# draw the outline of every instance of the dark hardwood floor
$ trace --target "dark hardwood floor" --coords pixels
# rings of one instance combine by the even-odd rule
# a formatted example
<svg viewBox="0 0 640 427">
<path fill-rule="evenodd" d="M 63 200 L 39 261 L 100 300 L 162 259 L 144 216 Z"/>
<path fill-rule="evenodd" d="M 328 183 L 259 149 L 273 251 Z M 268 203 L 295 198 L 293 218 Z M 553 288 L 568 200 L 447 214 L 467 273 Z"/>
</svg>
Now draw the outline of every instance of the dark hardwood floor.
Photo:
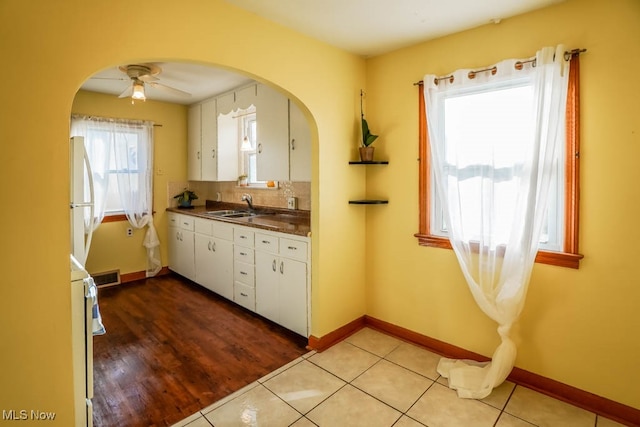
<svg viewBox="0 0 640 427">
<path fill-rule="evenodd" d="M 99 303 L 107 334 L 94 337 L 94 426 L 101 427 L 167 426 L 187 417 L 305 353 L 306 339 L 258 316 L 177 275 L 159 277 L 99 290 Z"/>
</svg>

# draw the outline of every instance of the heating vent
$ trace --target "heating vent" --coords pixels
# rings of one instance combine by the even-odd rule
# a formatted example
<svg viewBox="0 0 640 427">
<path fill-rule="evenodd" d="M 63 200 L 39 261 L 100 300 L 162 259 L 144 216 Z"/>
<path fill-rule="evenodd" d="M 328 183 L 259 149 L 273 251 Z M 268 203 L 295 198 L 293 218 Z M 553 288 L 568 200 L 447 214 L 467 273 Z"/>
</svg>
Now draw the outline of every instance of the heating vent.
<svg viewBox="0 0 640 427">
<path fill-rule="evenodd" d="M 120 270 L 113 270 L 92 275 L 94 281 L 97 286 L 104 286 L 102 287 L 117 285 L 121 283 L 120 278 Z"/>
</svg>

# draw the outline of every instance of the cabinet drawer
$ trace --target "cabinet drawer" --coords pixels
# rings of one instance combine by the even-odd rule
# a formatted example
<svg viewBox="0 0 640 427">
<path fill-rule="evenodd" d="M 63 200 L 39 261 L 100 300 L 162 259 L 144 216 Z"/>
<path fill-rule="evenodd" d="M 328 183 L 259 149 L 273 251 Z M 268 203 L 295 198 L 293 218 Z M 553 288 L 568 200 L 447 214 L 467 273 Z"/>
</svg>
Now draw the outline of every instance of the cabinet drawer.
<svg viewBox="0 0 640 427">
<path fill-rule="evenodd" d="M 209 235 L 209 236 L 213 235 L 212 230 L 213 221 L 206 219 L 196 218 L 194 219 L 195 225 L 195 232 L 202 234 Z"/>
<path fill-rule="evenodd" d="M 278 253 L 278 246 L 279 240 L 276 236 L 259 233 L 255 233 L 255 249 L 262 250 L 273 253 Z"/>
<path fill-rule="evenodd" d="M 234 261 L 234 277 L 235 281 L 243 283 L 253 288 L 254 286 L 255 274 L 255 270 L 253 265 L 238 261 Z"/>
<path fill-rule="evenodd" d="M 254 250 L 252 249 L 240 246 L 234 246 L 234 260 L 249 264 L 254 264 Z"/>
<path fill-rule="evenodd" d="M 179 215 L 169 212 L 168 215 L 168 223 L 169 227 L 179 227 Z"/>
<path fill-rule="evenodd" d="M 279 253 L 286 257 L 303 261 L 307 260 L 307 243 L 305 242 L 283 238 L 280 238 L 280 249 Z"/>
<path fill-rule="evenodd" d="M 244 228 L 234 227 L 234 243 L 247 247 L 254 247 L 254 232 L 248 229 Z"/>
<path fill-rule="evenodd" d="M 234 239 L 234 228 L 230 225 L 222 222 L 216 221 L 209 221 L 212 222 L 212 227 L 213 235 L 222 239 L 233 241 Z"/>
<path fill-rule="evenodd" d="M 247 286 L 240 282 L 235 281 L 234 286 L 234 302 L 252 311 L 255 311 L 255 292 L 254 288 Z"/>
<path fill-rule="evenodd" d="M 179 222 L 178 226 L 183 229 L 191 231 L 194 231 L 195 227 L 194 222 L 195 224 L 194 217 L 183 215 L 179 215 L 178 218 L 179 218 Z"/>
</svg>

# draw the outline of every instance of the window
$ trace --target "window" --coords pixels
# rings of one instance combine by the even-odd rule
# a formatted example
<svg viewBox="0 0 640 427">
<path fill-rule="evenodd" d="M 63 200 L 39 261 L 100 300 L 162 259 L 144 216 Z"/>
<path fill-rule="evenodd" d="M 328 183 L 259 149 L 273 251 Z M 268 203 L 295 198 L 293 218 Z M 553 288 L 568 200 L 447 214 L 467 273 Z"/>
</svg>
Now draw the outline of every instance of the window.
<svg viewBox="0 0 640 427">
<path fill-rule="evenodd" d="M 97 223 L 124 220 L 127 211 L 132 215 L 141 215 L 152 210 L 150 178 L 152 149 L 152 124 L 147 122 L 84 116 L 72 116 L 72 135 L 83 136 L 92 171 L 95 195 L 95 214 Z"/>
<path fill-rule="evenodd" d="M 449 153 L 456 151 L 458 155 L 457 169 L 462 168 L 471 187 L 479 170 L 489 168 L 498 184 L 493 188 L 500 202 L 500 211 L 495 214 L 508 216 L 517 187 L 509 171 L 517 167 L 521 150 L 527 150 L 528 144 L 512 144 L 514 140 L 523 140 L 522 136 L 531 133 L 523 118 L 531 103 L 532 86 L 527 77 L 498 84 L 488 84 L 448 92 L 437 99 L 437 112 L 444 125 L 442 131 L 446 136 L 446 146 L 440 148 L 449 164 Z M 578 222 L 578 155 L 579 151 L 578 130 L 578 78 L 579 74 L 578 55 L 574 55 L 571 61 L 566 119 L 566 148 L 557 166 L 557 179 L 552 185 L 547 220 L 543 230 L 536 261 L 551 264 L 577 268 L 579 261 L 577 232 Z M 420 111 L 420 229 L 416 235 L 421 245 L 445 248 L 452 248 L 447 236 L 447 226 L 431 174 L 423 87 L 420 83 L 419 107 Z M 470 240 L 479 228 L 478 215 L 463 218 L 467 235 Z M 487 161 L 486 151 L 498 147 L 499 154 L 491 161 Z M 471 190 L 464 194 L 467 201 L 477 196 Z M 497 234 L 503 232 L 498 225 L 493 231 Z"/>
<path fill-rule="evenodd" d="M 257 131 L 257 127 L 255 107 L 252 112 L 241 117 L 239 123 L 242 128 L 242 139 L 239 143 L 240 157 L 241 161 L 240 168 L 241 174 L 247 175 L 248 185 L 263 184 L 263 182 L 257 180 L 257 155 L 256 151 Z"/>
<path fill-rule="evenodd" d="M 131 185 L 130 189 L 133 194 L 138 195 L 140 191 L 141 174 L 145 173 L 144 167 L 141 169 L 139 165 L 138 158 L 139 135 L 125 130 L 119 131 L 117 129 L 113 136 L 116 142 L 122 149 L 118 154 L 127 157 L 118 162 L 119 168 L 116 163 L 116 156 L 113 145 L 108 155 L 109 163 L 106 173 L 108 180 L 108 187 L 105 202 L 105 216 L 120 215 L 124 213 L 123 199 L 120 194 L 119 180 L 127 179 Z"/>
</svg>

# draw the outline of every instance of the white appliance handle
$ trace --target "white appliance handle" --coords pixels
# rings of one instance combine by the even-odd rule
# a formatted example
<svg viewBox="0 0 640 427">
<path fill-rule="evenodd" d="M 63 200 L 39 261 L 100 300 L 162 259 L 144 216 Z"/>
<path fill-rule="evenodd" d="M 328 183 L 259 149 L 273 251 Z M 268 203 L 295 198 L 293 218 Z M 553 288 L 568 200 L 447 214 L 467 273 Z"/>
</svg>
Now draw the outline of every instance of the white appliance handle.
<svg viewBox="0 0 640 427">
<path fill-rule="evenodd" d="M 93 223 L 94 219 L 95 209 L 94 185 L 92 172 L 90 164 L 88 155 L 86 150 L 83 145 L 83 156 L 85 165 L 87 169 L 87 173 L 88 177 L 90 198 L 90 225 L 85 243 L 85 263 L 88 256 L 90 245 L 91 244 L 94 225 Z"/>
</svg>

